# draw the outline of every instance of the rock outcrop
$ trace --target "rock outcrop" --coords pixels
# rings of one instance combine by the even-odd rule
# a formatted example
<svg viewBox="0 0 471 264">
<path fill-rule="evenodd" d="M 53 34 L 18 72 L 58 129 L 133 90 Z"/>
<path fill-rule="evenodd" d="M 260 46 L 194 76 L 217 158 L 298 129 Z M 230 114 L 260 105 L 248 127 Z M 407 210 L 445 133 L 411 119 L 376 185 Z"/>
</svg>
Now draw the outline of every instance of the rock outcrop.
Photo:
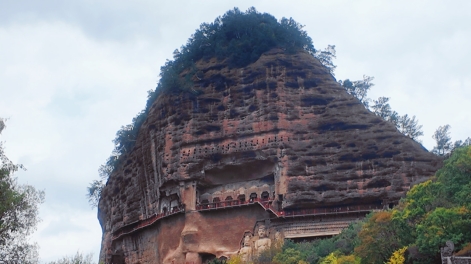
<svg viewBox="0 0 471 264">
<path fill-rule="evenodd" d="M 278 48 L 264 54 L 254 63 L 242 68 L 228 68 L 224 63 L 215 59 L 197 62 L 198 73 L 194 75 L 194 91 L 203 92 L 197 96 L 192 93 L 166 94 L 160 95 L 151 108 L 147 119 L 142 126 L 134 149 L 108 180 L 99 204 L 99 219 L 103 229 L 103 239 L 101 259 L 107 263 L 199 263 L 211 257 L 228 257 L 240 251 L 252 255 L 262 239 L 278 240 L 280 236 L 290 237 L 303 236 L 303 229 L 295 229 L 296 225 L 325 226 L 311 235 L 331 235 L 350 220 L 363 216 L 366 211 L 396 204 L 414 184 L 421 182 L 432 176 L 441 164 L 440 159 L 429 153 L 419 144 L 398 132 L 394 126 L 369 111 L 355 98 L 347 93 L 318 61 L 306 52 L 288 54 Z M 266 225 L 267 233 L 257 238 L 257 230 Z M 333 233 L 322 233 L 326 225 L 333 226 Z M 295 215 L 311 215 L 298 221 Z M 327 213 L 336 212 L 336 216 Z"/>
</svg>

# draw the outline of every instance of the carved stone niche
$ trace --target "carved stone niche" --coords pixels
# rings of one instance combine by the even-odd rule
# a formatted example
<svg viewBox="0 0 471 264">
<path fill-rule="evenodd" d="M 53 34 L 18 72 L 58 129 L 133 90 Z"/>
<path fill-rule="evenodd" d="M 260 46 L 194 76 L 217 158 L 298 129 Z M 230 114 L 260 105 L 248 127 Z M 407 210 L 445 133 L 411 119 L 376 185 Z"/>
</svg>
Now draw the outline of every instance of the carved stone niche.
<svg viewBox="0 0 471 264">
<path fill-rule="evenodd" d="M 178 209 L 181 205 L 180 193 L 179 186 L 174 185 L 176 186 L 167 186 L 160 189 L 159 209 L 159 213 L 163 214 L 168 213 L 170 213 Z"/>
<path fill-rule="evenodd" d="M 258 255 L 267 250 L 270 249 L 272 242 L 270 238 L 269 237 L 269 230 L 268 226 L 264 223 L 260 223 L 257 227 L 257 234 L 258 236 L 256 241 L 255 242 L 254 247 L 254 251 L 256 255 Z"/>
<path fill-rule="evenodd" d="M 259 255 L 263 252 L 273 247 L 282 247 L 284 240 L 283 229 L 270 227 L 269 221 L 258 221 L 254 227 L 253 232 L 249 231 L 245 231 L 241 240 L 240 245 L 240 249 L 238 253 L 244 263 L 249 262 Z"/>
<path fill-rule="evenodd" d="M 251 232 L 250 231 L 246 231 L 244 234 L 241 244 L 241 248 L 239 251 L 239 257 L 240 255 L 242 261 L 244 262 L 248 262 L 251 261 L 253 254 L 253 250 L 252 246 L 253 242 L 252 240 L 253 236 Z"/>
</svg>

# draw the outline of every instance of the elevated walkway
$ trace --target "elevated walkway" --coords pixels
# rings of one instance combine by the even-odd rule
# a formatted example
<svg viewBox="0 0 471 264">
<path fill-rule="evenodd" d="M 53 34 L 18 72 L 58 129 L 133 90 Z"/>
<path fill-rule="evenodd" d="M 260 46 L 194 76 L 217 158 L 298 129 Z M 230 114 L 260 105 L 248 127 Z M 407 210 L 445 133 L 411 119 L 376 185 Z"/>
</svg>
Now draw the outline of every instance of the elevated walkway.
<svg viewBox="0 0 471 264">
<path fill-rule="evenodd" d="M 328 216 L 343 215 L 357 213 L 366 213 L 383 209 L 381 205 L 369 205 L 347 206 L 324 208 L 302 209 L 292 209 L 279 211 L 273 205 L 273 200 L 265 199 L 252 199 L 248 201 L 233 200 L 202 204 L 196 205 L 196 210 L 201 212 L 257 205 L 262 207 L 268 212 L 272 213 L 276 218 L 285 219 L 290 219 L 302 217 L 317 216 Z M 343 228 L 348 227 L 349 221 L 331 221 L 329 222 L 321 222 L 317 223 L 309 222 L 299 224 L 295 223 L 289 225 L 284 228 L 286 238 L 291 238 L 334 235 L 339 233 Z M 113 232 L 112 241 L 121 237 L 132 233 L 152 225 L 164 218 L 177 214 L 186 212 L 182 207 L 167 213 L 156 214 L 146 219 L 137 221 L 126 225 Z"/>
<path fill-rule="evenodd" d="M 352 220 L 348 221 L 339 221 L 319 222 L 315 222 L 309 221 L 304 222 L 288 223 L 283 226 L 284 236 L 286 238 L 298 238 L 309 237 L 330 236 L 338 234 L 352 222 Z"/>
<path fill-rule="evenodd" d="M 113 232 L 112 240 L 115 240 L 125 235 L 127 235 L 152 225 L 161 219 L 180 213 L 184 213 L 184 209 L 180 208 L 177 209 L 170 212 L 159 214 L 155 214 L 152 216 L 146 219 L 137 221 L 133 223 L 129 224 L 126 225 L 118 229 L 117 231 Z"/>
</svg>

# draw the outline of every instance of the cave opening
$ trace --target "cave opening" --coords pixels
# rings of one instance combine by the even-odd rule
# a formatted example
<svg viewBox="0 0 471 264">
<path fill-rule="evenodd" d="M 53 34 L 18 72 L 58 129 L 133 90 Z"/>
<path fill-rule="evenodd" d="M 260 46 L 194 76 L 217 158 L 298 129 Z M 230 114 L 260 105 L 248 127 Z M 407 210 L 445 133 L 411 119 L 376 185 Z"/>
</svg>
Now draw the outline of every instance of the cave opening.
<svg viewBox="0 0 471 264">
<path fill-rule="evenodd" d="M 209 263 L 217 258 L 216 257 L 214 254 L 208 253 L 199 253 L 203 264 Z"/>
</svg>

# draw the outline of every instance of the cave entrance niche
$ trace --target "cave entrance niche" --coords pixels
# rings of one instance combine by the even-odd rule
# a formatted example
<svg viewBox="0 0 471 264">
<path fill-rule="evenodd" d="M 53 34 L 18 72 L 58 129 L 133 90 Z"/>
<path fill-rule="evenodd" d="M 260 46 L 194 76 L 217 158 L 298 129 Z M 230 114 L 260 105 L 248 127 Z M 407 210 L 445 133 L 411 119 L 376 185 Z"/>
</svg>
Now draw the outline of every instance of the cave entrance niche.
<svg viewBox="0 0 471 264">
<path fill-rule="evenodd" d="M 275 193 L 275 178 L 274 180 L 275 163 L 270 160 L 255 160 L 236 165 L 232 164 L 209 169 L 204 171 L 204 178 L 198 181 L 197 188 L 197 193 L 202 195 L 195 200 L 202 201 L 203 208 L 214 208 L 242 204 L 258 201 L 261 194 L 265 191 L 266 200 L 271 192 Z M 208 199 L 209 203 L 207 206 L 204 206 L 204 199 Z M 217 196 L 218 200 L 214 200 Z"/>
<path fill-rule="evenodd" d="M 218 207 L 220 207 L 220 198 L 218 197 L 214 197 L 212 202 L 213 202 L 212 206 L 213 208 Z"/>
<path fill-rule="evenodd" d="M 255 180 L 265 180 L 264 178 L 268 175 L 272 175 L 275 169 L 275 162 L 268 160 L 256 160 L 236 165 L 231 165 L 233 164 L 218 167 L 207 170 L 205 170 L 205 175 L 204 179 L 199 183 L 207 186 L 212 186 L 225 185 L 233 183 L 242 183 Z"/>
<path fill-rule="evenodd" d="M 121 254 L 113 254 L 111 257 L 111 263 L 116 264 L 125 264 L 125 260 L 123 255 Z"/>
<path fill-rule="evenodd" d="M 268 191 L 263 191 L 265 192 L 262 192 L 261 196 L 261 200 L 269 200 L 269 195 Z"/>
<path fill-rule="evenodd" d="M 245 200 L 245 194 L 240 194 L 237 198 L 237 199 L 241 204 L 245 203 L 246 198 Z"/>
<path fill-rule="evenodd" d="M 209 208 L 209 201 L 208 199 L 204 199 L 201 201 L 201 205 L 203 209 L 205 209 Z"/>
<path fill-rule="evenodd" d="M 227 196 L 225 200 L 225 205 L 227 206 L 231 205 L 231 203 L 233 200 L 232 196 Z"/>
<path fill-rule="evenodd" d="M 256 200 L 257 198 L 257 194 L 255 193 L 251 193 L 250 196 L 250 202 L 252 202 Z"/>
<path fill-rule="evenodd" d="M 216 257 L 214 254 L 208 253 L 199 253 L 200 256 L 203 264 L 205 264 L 209 263 L 217 258 Z"/>
<path fill-rule="evenodd" d="M 180 198 L 176 192 L 172 193 L 168 194 L 170 193 L 163 191 L 165 192 L 161 192 L 160 203 L 160 213 L 166 214 L 178 211 L 178 210 L 181 206 Z"/>
</svg>

